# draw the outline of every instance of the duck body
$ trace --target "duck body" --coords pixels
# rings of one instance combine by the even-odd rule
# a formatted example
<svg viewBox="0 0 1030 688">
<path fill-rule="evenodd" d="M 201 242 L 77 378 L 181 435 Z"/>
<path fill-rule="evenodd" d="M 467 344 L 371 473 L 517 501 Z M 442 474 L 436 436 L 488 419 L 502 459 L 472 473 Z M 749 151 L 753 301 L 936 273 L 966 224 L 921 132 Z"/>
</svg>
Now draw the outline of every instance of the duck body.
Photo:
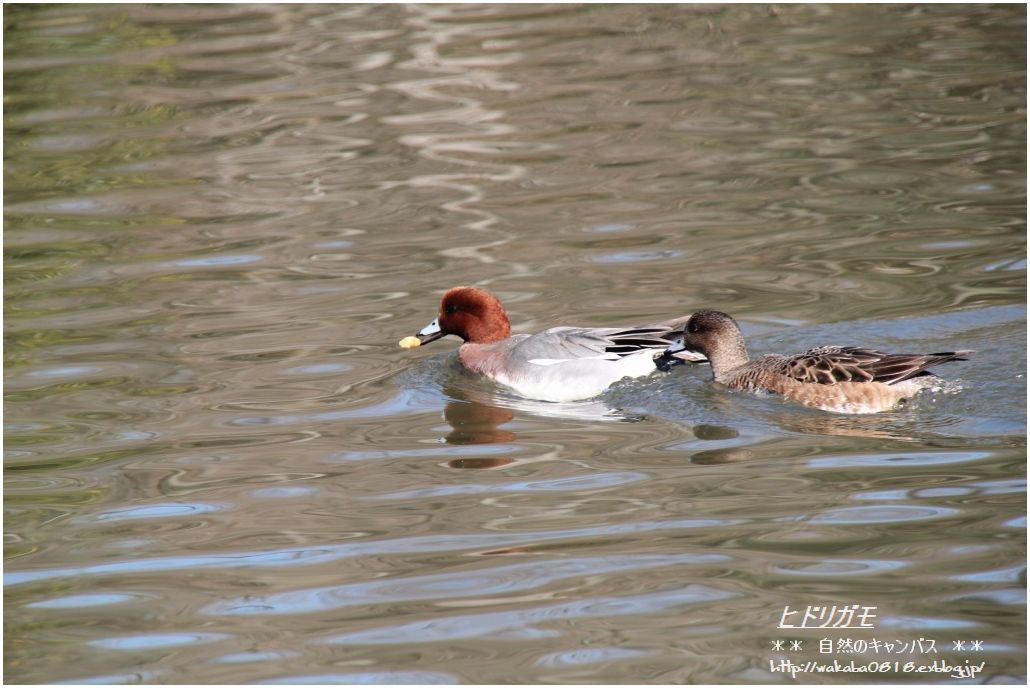
<svg viewBox="0 0 1030 688">
<path fill-rule="evenodd" d="M 750 361 L 739 328 L 730 316 L 717 311 L 699 311 L 689 319 L 683 332 L 668 349 L 673 353 L 680 347 L 697 349 L 711 361 L 714 382 L 743 391 L 774 394 L 809 407 L 832 412 L 853 414 L 874 413 L 890 409 L 924 389 L 936 385 L 941 379 L 926 369 L 942 363 L 966 359 L 971 350 L 925 354 L 892 354 L 862 347 L 823 346 L 792 356 L 771 354 Z"/>
<path fill-rule="evenodd" d="M 566 327 L 556 327 L 534 335 L 517 335 L 498 342 L 485 344 L 465 343 L 459 348 L 459 360 L 470 371 L 481 374 L 507 387 L 527 398 L 549 401 L 564 402 L 586 399 L 601 394 L 612 384 L 626 377 L 645 376 L 656 370 L 655 356 L 668 346 L 668 342 L 651 347 L 643 347 L 631 353 L 618 354 L 607 351 L 616 342 L 611 337 L 640 330 L 615 330 Z"/>
<path fill-rule="evenodd" d="M 940 378 L 924 369 L 930 366 L 962 358 L 968 351 L 933 354 L 889 354 L 871 349 L 830 346 L 812 349 L 796 356 L 768 355 L 725 372 L 715 378 L 716 382 L 735 389 L 776 394 L 806 406 L 832 412 L 853 414 L 874 413 L 890 409 L 924 389 L 940 382 Z"/>
<path fill-rule="evenodd" d="M 621 328 L 554 327 L 539 333 L 512 335 L 507 315 L 497 298 L 484 290 L 472 287 L 454 287 L 442 298 L 439 316 L 416 335 L 423 344 L 450 334 L 460 336 L 464 341 L 459 350 L 459 362 L 470 371 L 482 375 L 511 389 L 521 396 L 542 401 L 566 402 L 587 399 L 601 394 L 612 384 L 626 377 L 644 376 L 656 370 L 655 358 L 668 348 L 672 336 L 684 327 L 686 317 L 655 324 Z M 705 360 L 698 352 L 685 350 L 678 355 L 680 360 Z"/>
</svg>

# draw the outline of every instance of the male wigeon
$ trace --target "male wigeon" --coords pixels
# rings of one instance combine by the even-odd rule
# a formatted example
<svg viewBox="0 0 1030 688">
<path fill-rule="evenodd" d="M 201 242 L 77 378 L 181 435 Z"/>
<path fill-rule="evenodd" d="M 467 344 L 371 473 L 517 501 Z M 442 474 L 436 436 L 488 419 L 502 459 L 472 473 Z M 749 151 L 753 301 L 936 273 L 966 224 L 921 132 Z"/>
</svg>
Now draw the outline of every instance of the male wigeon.
<svg viewBox="0 0 1030 688">
<path fill-rule="evenodd" d="M 512 335 L 507 314 L 497 298 L 485 290 L 468 285 L 449 289 L 443 296 L 438 317 L 412 337 L 406 337 L 400 344 L 406 347 L 428 343 L 449 334 L 457 335 L 464 340 L 459 350 L 459 361 L 469 370 L 483 375 L 513 390 L 523 397 L 545 401 L 562 402 L 586 399 L 600 394 L 613 383 L 625 377 L 644 376 L 656 370 L 655 358 L 670 345 L 670 336 L 683 329 L 686 318 L 626 328 L 600 328 L 554 327 L 534 335 L 524 334 Z M 685 349 L 676 356 L 682 360 L 703 361 L 705 357 Z"/>
<path fill-rule="evenodd" d="M 683 331 L 662 356 L 669 356 L 686 349 L 703 353 L 710 362 L 714 380 L 731 388 L 754 392 L 774 393 L 812 408 L 841 413 L 873 413 L 889 409 L 940 380 L 926 369 L 945 362 L 964 359 L 972 350 L 924 354 L 889 354 L 866 348 L 827 346 L 812 349 L 793 356 L 771 354 L 750 362 L 743 337 L 736 322 L 726 313 L 703 309 L 690 316 Z"/>
</svg>

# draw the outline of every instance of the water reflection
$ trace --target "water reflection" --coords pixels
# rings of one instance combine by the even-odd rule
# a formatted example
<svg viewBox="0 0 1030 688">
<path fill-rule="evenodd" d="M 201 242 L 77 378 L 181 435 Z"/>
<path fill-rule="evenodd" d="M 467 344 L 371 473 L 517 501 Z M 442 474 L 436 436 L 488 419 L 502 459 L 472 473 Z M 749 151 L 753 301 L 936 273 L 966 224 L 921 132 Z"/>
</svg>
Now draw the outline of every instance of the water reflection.
<svg viewBox="0 0 1030 688">
<path fill-rule="evenodd" d="M 517 436 L 513 431 L 500 429 L 500 426 L 514 419 L 514 413 L 508 409 L 473 402 L 449 401 L 444 408 L 444 418 L 454 429 L 444 438 L 448 443 L 460 445 L 505 442 L 514 442 Z M 510 459 L 498 459 L 490 459 L 494 466 L 510 462 Z M 466 460 L 460 460 L 467 462 L 463 465 L 454 467 L 484 467 L 482 466 L 470 466 Z"/>
<path fill-rule="evenodd" d="M 456 614 L 412 622 L 389 625 L 369 630 L 335 635 L 325 639 L 326 644 L 371 645 L 415 644 L 474 638 L 521 639 L 560 638 L 559 630 L 549 628 L 554 622 L 633 615 L 643 613 L 667 613 L 674 610 L 681 614 L 698 606 L 735 597 L 735 594 L 705 585 L 689 585 L 665 591 L 645 594 L 604 597 L 511 609 L 505 611 Z"/>
<path fill-rule="evenodd" d="M 904 415 L 904 405 L 899 410 L 882 412 L 878 414 L 855 416 L 803 411 L 772 411 L 762 414 L 769 422 L 789 432 L 847 437 L 859 437 L 875 439 L 890 439 L 905 442 L 914 442 L 919 440 L 913 434 L 913 428 L 908 416 Z M 956 418 L 946 415 L 928 418 L 924 415 L 920 432 L 928 434 L 941 431 L 957 422 Z"/>
<path fill-rule="evenodd" d="M 517 445 L 518 435 L 513 428 L 519 424 L 518 418 L 543 418 L 600 421 L 628 421 L 636 418 L 611 407 L 604 400 L 558 403 L 523 399 L 458 370 L 454 377 L 454 383 L 445 385 L 443 391 L 448 399 L 443 410 L 444 419 L 452 429 L 443 439 L 446 443 L 459 446 L 489 444 Z M 515 463 L 514 457 L 462 457 L 449 460 L 448 465 L 453 468 L 498 468 Z"/>
<path fill-rule="evenodd" d="M 1019 5 L 453 5 L 5 5 L 5 677 L 14 682 L 311 683 L 557 682 L 768 683 L 768 631 L 784 604 L 875 603 L 903 629 L 977 633 L 991 650 L 992 679 L 1025 683 L 1025 544 L 1026 387 L 1025 8 Z M 814 341 L 979 350 L 962 372 L 963 393 L 937 396 L 876 419 L 841 419 L 712 389 L 707 370 L 681 370 L 622 384 L 581 405 L 524 401 L 455 369 L 453 351 L 406 353 L 393 342 L 425 322 L 424 308 L 459 277 L 503 292 L 517 331 L 538 331 L 555 323 L 650 322 L 709 306 L 741 315 L 760 350 L 799 351 Z"/>
<path fill-rule="evenodd" d="M 458 445 L 497 444 L 515 444 L 519 436 L 511 426 L 516 423 L 516 415 L 533 417 L 601 421 L 626 421 L 634 418 L 612 407 L 602 400 L 558 403 L 529 400 L 505 392 L 496 386 L 456 369 L 452 378 L 442 389 L 448 400 L 444 406 L 443 417 L 453 430 L 442 439 L 449 444 Z M 447 464 L 454 468 L 498 468 L 513 463 L 514 459 L 507 457 L 472 458 L 464 457 L 450 460 Z"/>
</svg>

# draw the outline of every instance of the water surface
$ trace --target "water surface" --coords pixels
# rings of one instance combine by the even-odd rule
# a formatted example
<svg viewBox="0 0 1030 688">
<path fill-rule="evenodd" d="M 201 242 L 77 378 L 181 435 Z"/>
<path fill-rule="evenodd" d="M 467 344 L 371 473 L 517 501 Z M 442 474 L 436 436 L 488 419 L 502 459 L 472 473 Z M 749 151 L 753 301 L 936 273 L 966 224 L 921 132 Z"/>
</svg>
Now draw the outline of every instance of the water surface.
<svg viewBox="0 0 1030 688">
<path fill-rule="evenodd" d="M 1017 5 L 821 6 L 5 5 L 5 678 L 16 683 L 565 683 L 790 682 L 769 661 L 890 660 L 986 664 L 975 682 L 1025 683 L 1026 440 L 1025 7 Z M 713 388 L 702 366 L 619 384 L 599 399 L 564 405 L 525 401 L 459 370 L 451 338 L 411 352 L 395 345 L 434 317 L 441 292 L 460 282 L 494 289 L 521 333 L 559 324 L 605 325 L 650 322 L 712 306 L 737 316 L 755 354 L 835 343 L 914 351 L 977 349 L 971 360 L 941 368 L 948 384 L 900 409 L 874 416 L 837 416 Z M 785 606 L 876 606 L 875 629 L 831 632 L 777 630 Z M 820 638 L 911 642 L 904 652 L 819 653 Z M 958 681 L 946 675 L 798 675 L 796 682 Z"/>
</svg>

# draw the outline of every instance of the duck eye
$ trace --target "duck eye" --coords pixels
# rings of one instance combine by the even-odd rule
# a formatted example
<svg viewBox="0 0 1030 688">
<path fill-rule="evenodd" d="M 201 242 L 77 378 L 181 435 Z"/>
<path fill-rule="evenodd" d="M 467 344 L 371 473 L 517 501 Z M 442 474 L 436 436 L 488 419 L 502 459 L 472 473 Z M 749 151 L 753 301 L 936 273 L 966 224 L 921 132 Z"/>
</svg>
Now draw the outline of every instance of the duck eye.
<svg viewBox="0 0 1030 688">
<path fill-rule="evenodd" d="M 448 314 L 453 314 L 457 312 L 458 310 L 457 306 L 453 304 L 448 304 L 445 308 L 445 313 Z"/>
</svg>

